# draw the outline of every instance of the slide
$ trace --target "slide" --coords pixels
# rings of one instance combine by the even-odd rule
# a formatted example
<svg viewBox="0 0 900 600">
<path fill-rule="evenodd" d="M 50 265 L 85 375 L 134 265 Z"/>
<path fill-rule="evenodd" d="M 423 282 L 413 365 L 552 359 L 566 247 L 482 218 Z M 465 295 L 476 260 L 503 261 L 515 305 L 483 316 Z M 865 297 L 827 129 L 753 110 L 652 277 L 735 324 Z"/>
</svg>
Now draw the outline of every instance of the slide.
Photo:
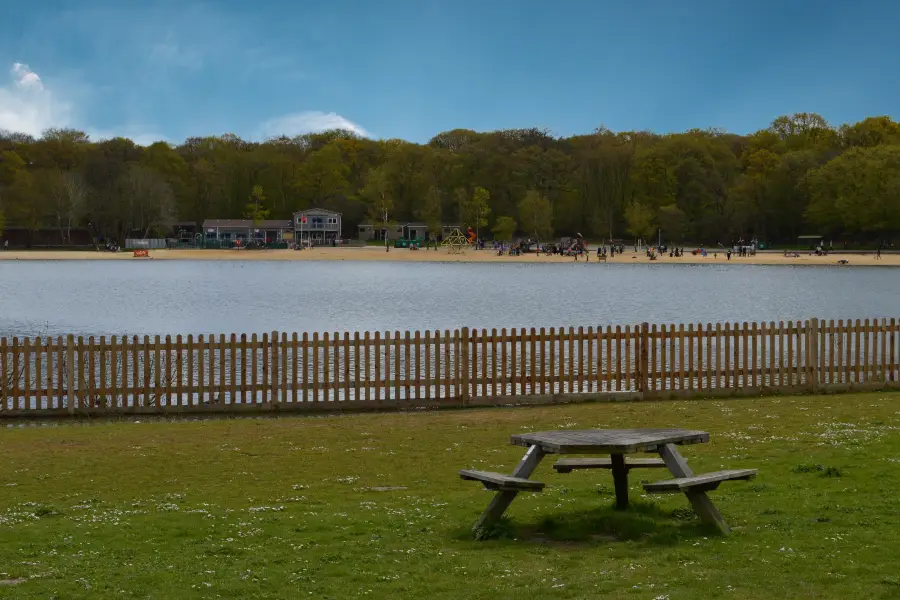
<svg viewBox="0 0 900 600">
<path fill-rule="evenodd" d="M 467 230 L 466 238 L 468 243 L 470 244 L 474 244 L 476 242 L 477 238 L 475 233 L 470 226 Z"/>
</svg>

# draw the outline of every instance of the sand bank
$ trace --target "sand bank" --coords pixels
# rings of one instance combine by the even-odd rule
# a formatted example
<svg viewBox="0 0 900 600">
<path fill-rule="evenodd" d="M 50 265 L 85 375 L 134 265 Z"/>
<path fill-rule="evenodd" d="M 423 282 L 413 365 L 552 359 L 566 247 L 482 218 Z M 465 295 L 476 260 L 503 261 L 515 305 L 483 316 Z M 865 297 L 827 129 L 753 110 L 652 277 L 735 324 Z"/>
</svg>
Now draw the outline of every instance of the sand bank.
<svg viewBox="0 0 900 600">
<path fill-rule="evenodd" d="M 468 250 L 463 254 L 450 254 L 445 250 L 426 250 L 392 249 L 388 252 L 378 247 L 358 248 L 316 248 L 302 251 L 284 250 L 150 250 L 149 257 L 153 260 L 269 260 L 314 261 L 346 260 L 351 261 L 467 262 L 532 263 L 557 263 L 574 262 L 571 257 L 529 255 L 518 256 L 500 256 L 489 250 Z M 655 265 L 676 264 L 744 264 L 767 265 L 835 265 L 842 259 L 849 261 L 849 266 L 900 266 L 900 254 L 886 254 L 877 260 L 874 254 L 833 254 L 821 257 L 801 253 L 797 257 L 785 256 L 781 253 L 759 253 L 755 256 L 742 258 L 734 257 L 729 261 L 724 253 L 705 257 L 688 254 L 680 258 L 671 258 L 666 255 L 652 262 L 643 253 L 626 252 L 608 261 L 617 264 L 646 263 Z M 82 251 L 0 251 L 0 261 L 9 260 L 116 260 L 145 261 L 149 258 L 135 258 L 130 251 L 117 253 Z M 588 264 L 599 264 L 592 254 Z"/>
</svg>

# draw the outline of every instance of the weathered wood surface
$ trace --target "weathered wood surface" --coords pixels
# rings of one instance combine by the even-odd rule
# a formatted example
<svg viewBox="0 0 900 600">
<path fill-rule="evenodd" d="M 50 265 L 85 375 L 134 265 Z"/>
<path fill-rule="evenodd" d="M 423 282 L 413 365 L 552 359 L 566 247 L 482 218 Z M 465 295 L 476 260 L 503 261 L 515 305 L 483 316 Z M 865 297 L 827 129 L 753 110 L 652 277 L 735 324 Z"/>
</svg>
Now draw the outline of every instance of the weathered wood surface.
<svg viewBox="0 0 900 600">
<path fill-rule="evenodd" d="M 559 460 L 552 466 L 555 470 L 561 473 L 567 473 L 573 470 L 584 469 L 612 469 L 612 458 L 569 458 Z M 665 468 L 665 464 L 663 460 L 658 458 L 625 458 L 625 468 L 629 470 L 639 468 Z"/>
<path fill-rule="evenodd" d="M 546 453 L 569 454 L 624 454 L 655 451 L 665 444 L 691 444 L 708 442 L 710 435 L 706 432 L 693 430 L 665 428 L 661 429 L 631 429 L 615 430 L 611 429 L 569 430 L 516 434 L 511 437 L 511 444 L 524 446 L 539 445 Z"/>
<path fill-rule="evenodd" d="M 507 490 L 496 493 L 487 507 L 473 526 L 473 532 L 476 537 L 480 537 L 485 528 L 491 524 L 497 522 L 518 494 L 518 490 Z M 538 446 L 531 446 L 510 475 L 515 478 L 527 480 L 546 455 Z"/>
<path fill-rule="evenodd" d="M 705 488 L 713 484 L 717 485 L 722 482 L 732 480 L 749 480 L 755 478 L 759 469 L 732 469 L 713 472 L 644 484 L 644 489 L 648 492 L 654 493 L 671 492 L 679 492 L 691 488 Z"/>
<path fill-rule="evenodd" d="M 721 514 L 709 498 L 705 491 L 693 488 L 687 488 L 684 492 L 694 510 L 702 521 L 713 524 L 725 535 L 730 534 L 730 529 Z M 679 478 L 693 477 L 693 472 L 684 458 L 679 452 L 677 446 L 673 444 L 665 444 L 659 449 L 659 453 L 672 474 Z"/>
<path fill-rule="evenodd" d="M 455 331 L 395 332 L 358 335 L 313 333 L 299 336 L 270 332 L 260 335 L 64 337 L 0 339 L 0 418 L 135 413 L 217 412 L 243 411 L 245 406 L 261 412 L 279 406 L 298 412 L 369 410 L 373 401 L 406 408 L 508 403 L 538 396 L 552 402 L 609 399 L 630 399 L 840 391 L 897 387 L 900 377 L 900 323 L 895 319 L 824 321 L 812 319 L 803 322 L 655 325 L 491 330 L 463 328 Z"/>
<path fill-rule="evenodd" d="M 479 481 L 483 483 L 487 489 L 502 491 L 540 491 L 545 487 L 544 483 L 539 482 L 520 477 L 516 477 L 495 472 L 471 470 L 462 470 L 459 472 L 461 479 Z"/>
</svg>

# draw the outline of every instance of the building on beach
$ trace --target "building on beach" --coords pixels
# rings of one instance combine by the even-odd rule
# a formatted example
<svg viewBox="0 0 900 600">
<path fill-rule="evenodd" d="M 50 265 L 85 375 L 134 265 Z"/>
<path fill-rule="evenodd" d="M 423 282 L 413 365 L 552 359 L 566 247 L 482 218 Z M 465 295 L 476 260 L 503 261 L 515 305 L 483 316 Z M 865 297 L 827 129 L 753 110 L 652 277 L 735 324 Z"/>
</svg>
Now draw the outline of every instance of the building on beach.
<svg viewBox="0 0 900 600">
<path fill-rule="evenodd" d="M 243 245 L 251 241 L 270 243 L 293 240 L 294 228 L 292 220 L 266 220 L 255 222 L 250 219 L 207 219 L 203 221 L 202 228 L 204 239 L 208 241 L 233 242 L 240 240 Z"/>
<path fill-rule="evenodd" d="M 380 224 L 374 224 L 371 222 L 365 222 L 358 225 L 358 229 L 359 239 L 365 241 L 384 241 L 386 234 L 389 239 L 394 240 L 399 238 L 414 239 L 423 239 L 427 241 L 431 241 L 433 236 L 429 233 L 427 224 L 419 222 L 414 222 L 402 224 L 398 224 L 386 231 L 384 227 Z M 440 240 L 450 235 L 454 229 L 460 228 L 460 225 L 450 224 L 445 224 L 441 226 L 441 232 L 437 239 Z"/>
<path fill-rule="evenodd" d="M 294 239 L 302 244 L 323 245 L 330 245 L 341 239 L 342 225 L 342 217 L 341 213 L 319 208 L 312 208 L 294 212 L 293 218 Z"/>
</svg>

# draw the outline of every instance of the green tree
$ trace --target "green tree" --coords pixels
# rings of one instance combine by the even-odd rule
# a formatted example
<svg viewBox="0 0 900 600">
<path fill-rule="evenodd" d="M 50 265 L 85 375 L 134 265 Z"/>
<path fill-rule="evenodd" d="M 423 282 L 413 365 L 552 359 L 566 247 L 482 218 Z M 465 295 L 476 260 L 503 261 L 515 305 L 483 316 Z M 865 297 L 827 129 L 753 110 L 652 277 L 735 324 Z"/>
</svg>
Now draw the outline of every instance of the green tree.
<svg viewBox="0 0 900 600">
<path fill-rule="evenodd" d="M 258 225 L 269 217 L 270 212 L 265 206 L 266 199 L 261 185 L 254 185 L 251 192 L 250 198 L 250 202 L 246 205 L 244 214 L 246 218 L 253 220 L 254 224 Z"/>
<path fill-rule="evenodd" d="M 332 141 L 319 150 L 312 153 L 300 166 L 297 172 L 293 188 L 295 195 L 303 201 L 303 208 L 327 206 L 330 200 L 335 197 L 343 197 L 349 193 L 349 184 L 347 180 L 349 169 L 344 160 L 338 141 Z"/>
<path fill-rule="evenodd" d="M 426 224 L 429 233 L 434 240 L 441 233 L 442 221 L 442 209 L 443 195 L 440 189 L 436 186 L 431 186 L 426 194 L 422 204 L 417 211 L 416 216 Z"/>
<path fill-rule="evenodd" d="M 675 203 L 660 207 L 657 216 L 657 220 L 660 228 L 664 233 L 666 238 L 674 242 L 678 242 L 683 241 L 688 225 L 686 214 Z M 641 238 L 647 236 L 637 236 Z"/>
<path fill-rule="evenodd" d="M 642 202 L 635 201 L 628 205 L 625 210 L 625 217 L 627 224 L 627 231 L 637 238 L 648 240 L 652 239 L 657 230 L 654 220 L 654 214 L 652 209 Z"/>
<path fill-rule="evenodd" d="M 499 216 L 492 229 L 495 239 L 503 241 L 511 241 L 515 233 L 517 227 L 517 223 L 512 217 L 506 216 Z"/>
<path fill-rule="evenodd" d="M 476 238 L 480 239 L 479 232 L 481 227 L 487 226 L 488 222 L 488 217 L 491 212 L 489 204 L 490 194 L 485 188 L 479 187 L 475 187 L 471 196 L 465 195 L 460 198 L 461 202 L 461 218 L 464 226 L 474 226 L 476 231 Z"/>
<path fill-rule="evenodd" d="M 392 219 L 394 205 L 387 174 L 384 168 L 380 167 L 370 170 L 366 178 L 366 182 L 361 192 L 362 199 L 366 203 L 368 217 L 374 226 L 379 225 L 383 228 L 386 253 L 390 249 L 389 242 L 390 233 L 396 226 L 396 222 Z"/>
<path fill-rule="evenodd" d="M 553 234 L 553 209 L 547 197 L 534 190 L 528 190 L 518 206 L 519 215 L 523 230 L 532 234 L 536 240 L 549 239 Z"/>
</svg>

